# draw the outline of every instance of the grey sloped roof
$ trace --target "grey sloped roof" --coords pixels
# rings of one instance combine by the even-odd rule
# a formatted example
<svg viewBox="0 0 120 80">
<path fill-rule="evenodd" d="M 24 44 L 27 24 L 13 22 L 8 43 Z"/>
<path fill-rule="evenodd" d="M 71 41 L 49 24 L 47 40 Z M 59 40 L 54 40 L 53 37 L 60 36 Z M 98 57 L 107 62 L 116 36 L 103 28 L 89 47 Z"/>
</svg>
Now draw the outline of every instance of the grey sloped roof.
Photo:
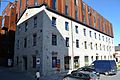
<svg viewBox="0 0 120 80">
<path fill-rule="evenodd" d="M 120 51 L 120 46 L 115 46 L 115 51 Z"/>
</svg>

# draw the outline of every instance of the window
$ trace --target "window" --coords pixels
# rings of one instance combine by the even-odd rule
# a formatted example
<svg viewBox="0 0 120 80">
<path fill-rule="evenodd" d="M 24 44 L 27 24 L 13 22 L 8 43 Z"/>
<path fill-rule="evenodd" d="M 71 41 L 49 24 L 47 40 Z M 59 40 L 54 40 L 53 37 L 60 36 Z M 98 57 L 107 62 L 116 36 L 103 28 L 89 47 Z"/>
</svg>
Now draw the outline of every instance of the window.
<svg viewBox="0 0 120 80">
<path fill-rule="evenodd" d="M 78 32 L 78 26 L 75 26 L 75 30 L 77 34 Z"/>
<path fill-rule="evenodd" d="M 56 47 L 57 43 L 57 35 L 52 34 L 52 45 L 55 45 Z"/>
<path fill-rule="evenodd" d="M 34 20 L 34 27 L 37 27 L 37 17 L 35 17 Z"/>
<path fill-rule="evenodd" d="M 94 28 L 96 28 L 96 17 L 94 15 Z"/>
<path fill-rule="evenodd" d="M 17 40 L 17 49 L 19 49 L 19 44 L 20 44 L 19 40 Z"/>
<path fill-rule="evenodd" d="M 78 0 L 74 0 L 74 3 L 77 7 L 78 4 Z"/>
<path fill-rule="evenodd" d="M 106 43 L 108 40 L 106 36 L 106 38 Z"/>
<path fill-rule="evenodd" d="M 104 42 L 104 36 L 102 36 L 103 40 Z"/>
<path fill-rule="evenodd" d="M 20 0 L 20 8 L 22 8 L 22 0 Z"/>
<path fill-rule="evenodd" d="M 91 51 L 93 49 L 92 45 L 92 41 L 90 44 Z"/>
<path fill-rule="evenodd" d="M 37 34 L 35 32 L 33 35 L 33 46 L 36 46 L 37 40 Z"/>
<path fill-rule="evenodd" d="M 69 56 L 65 56 L 64 59 L 64 66 L 65 70 L 69 70 L 70 68 L 71 57 Z"/>
<path fill-rule="evenodd" d="M 28 29 L 28 23 L 26 21 L 25 26 L 25 33 Z"/>
<path fill-rule="evenodd" d="M 92 26 L 92 25 L 91 22 L 92 24 L 91 19 L 91 13 L 89 5 L 88 7 L 88 15 L 89 25 Z"/>
<path fill-rule="evenodd" d="M 67 22 L 65 22 L 65 30 L 69 31 L 69 23 Z"/>
<path fill-rule="evenodd" d="M 76 47 L 79 48 L 79 40 L 76 40 Z"/>
<path fill-rule="evenodd" d="M 66 47 L 69 47 L 69 39 L 70 38 L 66 37 Z"/>
<path fill-rule="evenodd" d="M 101 37 L 99 33 L 99 40 L 101 40 Z"/>
<path fill-rule="evenodd" d="M 86 23 L 86 15 L 85 4 L 83 2 L 82 6 L 82 10 L 83 16 L 82 17 L 83 23 Z"/>
<path fill-rule="evenodd" d="M 78 12 L 79 11 L 75 10 L 75 19 L 78 20 Z"/>
<path fill-rule="evenodd" d="M 95 34 L 95 39 L 97 39 L 96 34 L 97 33 L 93 33 Z"/>
<path fill-rule="evenodd" d="M 98 18 L 98 28 L 100 31 L 100 18 Z"/>
<path fill-rule="evenodd" d="M 28 1 L 30 0 L 26 0 L 26 6 L 28 6 Z"/>
<path fill-rule="evenodd" d="M 68 11 L 69 13 L 68 9 L 68 5 L 65 5 L 65 15 L 68 15 Z"/>
<path fill-rule="evenodd" d="M 56 27 L 56 18 L 54 17 L 52 17 L 52 26 L 55 27 Z"/>
<path fill-rule="evenodd" d="M 105 52 L 105 45 L 103 45 L 103 48 Z"/>
<path fill-rule="evenodd" d="M 102 50 L 101 45 L 100 43 L 100 50 Z"/>
<path fill-rule="evenodd" d="M 56 68 L 57 66 L 57 58 L 58 57 L 54 56 L 52 58 L 52 68 Z"/>
<path fill-rule="evenodd" d="M 31 67 L 36 68 L 36 56 L 34 56 L 32 57 L 33 61 L 33 66 Z"/>
<path fill-rule="evenodd" d="M 102 31 L 103 32 L 104 32 L 105 22 L 103 22 Z"/>
<path fill-rule="evenodd" d="M 86 29 L 83 29 L 84 33 L 84 36 L 86 36 Z"/>
<path fill-rule="evenodd" d="M 38 0 L 34 0 L 34 5 L 37 6 L 38 4 Z"/>
<path fill-rule="evenodd" d="M 92 32 L 90 30 L 89 33 L 90 37 L 92 37 Z"/>
<path fill-rule="evenodd" d="M 86 66 L 90 65 L 89 64 L 89 59 L 88 58 L 90 57 L 86 56 L 84 57 L 85 65 Z"/>
<path fill-rule="evenodd" d="M 52 0 L 52 9 L 56 10 L 56 0 Z"/>
<path fill-rule="evenodd" d="M 24 48 L 28 47 L 27 46 L 27 38 L 24 38 Z"/>
<path fill-rule="evenodd" d="M 79 56 L 75 56 L 74 59 L 74 68 L 78 68 L 79 66 Z"/>
<path fill-rule="evenodd" d="M 97 46 L 97 42 L 95 45 L 96 49 L 97 50 L 98 50 Z"/>
<path fill-rule="evenodd" d="M 87 42 L 85 40 L 84 43 L 85 49 L 87 49 Z"/>
<path fill-rule="evenodd" d="M 91 56 L 91 60 L 93 61 L 93 56 Z"/>
</svg>

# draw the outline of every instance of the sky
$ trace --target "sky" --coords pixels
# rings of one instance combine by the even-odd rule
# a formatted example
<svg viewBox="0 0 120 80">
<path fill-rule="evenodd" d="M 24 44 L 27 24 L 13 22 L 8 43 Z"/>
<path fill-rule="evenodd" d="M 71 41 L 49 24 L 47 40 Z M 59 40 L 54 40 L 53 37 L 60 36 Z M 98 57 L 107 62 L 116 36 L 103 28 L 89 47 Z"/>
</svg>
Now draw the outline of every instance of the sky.
<svg viewBox="0 0 120 80">
<path fill-rule="evenodd" d="M 120 45 L 120 0 L 84 0 L 82 1 L 86 3 L 99 13 L 105 18 L 112 23 L 114 34 L 114 44 L 116 47 L 119 43 Z"/>
<path fill-rule="evenodd" d="M 119 43 L 120 45 L 120 27 L 119 29 L 120 25 L 120 0 L 84 0 L 82 1 L 86 3 L 90 6 L 105 18 L 112 23 L 114 35 L 114 44 L 116 47 Z M 1 4 L 0 11 L 0 16 L 2 12 L 2 11 L 6 6 L 8 2 L 2 2 Z M 12 2 L 15 0 L 10 0 Z M 6 0 L 1 0 L 4 1 L 8 1 Z"/>
</svg>

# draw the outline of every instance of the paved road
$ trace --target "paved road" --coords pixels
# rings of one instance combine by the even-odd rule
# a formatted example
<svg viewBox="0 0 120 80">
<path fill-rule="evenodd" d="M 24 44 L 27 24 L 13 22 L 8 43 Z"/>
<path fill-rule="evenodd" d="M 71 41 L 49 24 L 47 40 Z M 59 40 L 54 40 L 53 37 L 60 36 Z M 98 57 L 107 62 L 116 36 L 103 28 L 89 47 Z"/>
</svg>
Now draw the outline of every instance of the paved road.
<svg viewBox="0 0 120 80">
<path fill-rule="evenodd" d="M 34 78 L 24 72 L 19 72 L 10 70 L 7 68 L 0 68 L 0 80 L 36 80 Z"/>
<path fill-rule="evenodd" d="M 35 80 L 35 77 L 34 79 L 33 75 L 28 74 L 24 72 L 13 71 L 6 68 L 1 68 L 0 66 L 0 80 Z M 109 76 L 101 75 L 100 80 L 120 80 L 120 71 L 118 71 L 117 75 L 113 75 Z M 60 76 L 55 75 L 51 75 L 49 76 L 45 77 L 47 76 L 43 77 L 42 76 L 40 80 L 62 80 L 62 77 Z"/>
<path fill-rule="evenodd" d="M 120 71 L 117 71 L 119 72 L 115 75 L 105 76 L 106 75 L 101 75 L 100 80 L 120 80 Z"/>
</svg>

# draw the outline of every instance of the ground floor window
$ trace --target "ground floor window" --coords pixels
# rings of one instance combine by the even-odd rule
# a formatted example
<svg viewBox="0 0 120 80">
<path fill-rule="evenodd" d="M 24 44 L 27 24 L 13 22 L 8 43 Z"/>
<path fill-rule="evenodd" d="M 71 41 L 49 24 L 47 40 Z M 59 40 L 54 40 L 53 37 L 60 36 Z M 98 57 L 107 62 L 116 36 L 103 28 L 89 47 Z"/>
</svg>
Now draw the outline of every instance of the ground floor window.
<svg viewBox="0 0 120 80">
<path fill-rule="evenodd" d="M 35 68 L 36 68 L 36 56 L 34 56 L 32 57 L 33 63 L 32 67 Z"/>
<path fill-rule="evenodd" d="M 78 68 L 79 66 L 79 56 L 75 56 L 74 59 L 74 68 Z"/>
<path fill-rule="evenodd" d="M 57 66 L 57 57 L 52 57 L 52 68 L 56 68 Z"/>
<path fill-rule="evenodd" d="M 64 66 L 65 70 L 69 70 L 70 68 L 71 57 L 69 56 L 65 56 L 64 59 Z"/>
<path fill-rule="evenodd" d="M 90 65 L 89 64 L 89 57 L 87 56 L 84 57 L 85 65 L 86 66 Z"/>
</svg>

